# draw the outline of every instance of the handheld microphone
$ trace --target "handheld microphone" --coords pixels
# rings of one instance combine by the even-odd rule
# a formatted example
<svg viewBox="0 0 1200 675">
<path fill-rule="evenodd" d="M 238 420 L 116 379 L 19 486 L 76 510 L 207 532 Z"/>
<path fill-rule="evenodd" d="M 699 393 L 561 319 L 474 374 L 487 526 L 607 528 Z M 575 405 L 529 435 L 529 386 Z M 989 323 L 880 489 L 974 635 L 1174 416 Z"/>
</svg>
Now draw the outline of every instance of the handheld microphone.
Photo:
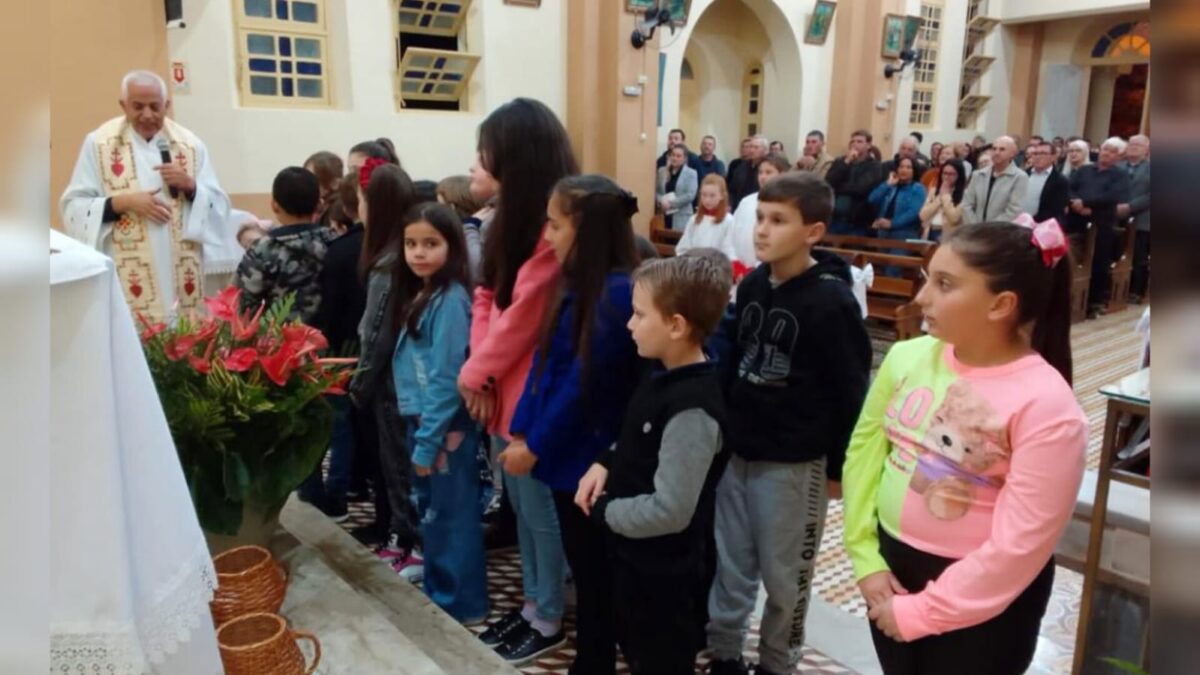
<svg viewBox="0 0 1200 675">
<path fill-rule="evenodd" d="M 171 158 L 169 144 L 166 139 L 160 138 L 157 143 L 157 146 L 160 151 L 162 163 L 167 164 L 171 163 Z M 170 195 L 173 199 L 178 197 L 178 189 L 172 186 L 169 190 Z"/>
</svg>

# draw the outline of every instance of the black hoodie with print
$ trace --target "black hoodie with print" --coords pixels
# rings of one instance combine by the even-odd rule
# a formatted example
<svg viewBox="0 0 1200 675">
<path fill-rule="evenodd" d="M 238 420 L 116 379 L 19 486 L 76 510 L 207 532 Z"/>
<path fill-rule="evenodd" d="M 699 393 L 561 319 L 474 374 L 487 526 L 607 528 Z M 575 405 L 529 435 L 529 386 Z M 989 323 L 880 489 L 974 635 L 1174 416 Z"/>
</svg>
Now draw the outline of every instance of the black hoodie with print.
<svg viewBox="0 0 1200 675">
<path fill-rule="evenodd" d="M 852 293 L 852 279 L 848 263 L 834 254 L 814 252 L 815 265 L 796 277 L 778 285 L 770 279 L 770 265 L 762 264 L 738 285 L 734 322 L 726 324 L 727 337 L 736 345 L 725 367 L 737 369 L 729 374 L 727 397 L 729 433 L 726 442 L 735 454 L 747 460 L 799 463 L 827 457 L 827 477 L 839 481 L 847 445 L 868 388 L 873 349 L 863 324 L 861 310 Z"/>
</svg>

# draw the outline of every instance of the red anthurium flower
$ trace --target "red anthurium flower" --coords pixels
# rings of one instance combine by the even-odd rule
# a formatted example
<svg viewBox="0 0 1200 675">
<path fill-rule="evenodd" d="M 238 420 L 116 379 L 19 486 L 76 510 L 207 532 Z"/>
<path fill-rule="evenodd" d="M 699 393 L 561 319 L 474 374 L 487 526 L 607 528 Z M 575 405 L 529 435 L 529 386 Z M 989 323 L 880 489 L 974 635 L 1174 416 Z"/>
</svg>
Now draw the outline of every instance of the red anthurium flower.
<svg viewBox="0 0 1200 675">
<path fill-rule="evenodd" d="M 217 321 L 210 318 L 201 322 L 194 334 L 195 339 L 199 342 L 208 340 L 217 334 L 221 328 L 221 324 Z"/>
<path fill-rule="evenodd" d="M 291 373 L 295 366 L 296 355 L 291 346 L 285 344 L 273 355 L 261 357 L 260 362 L 263 370 L 271 380 L 280 386 L 285 386 Z"/>
<path fill-rule="evenodd" d="M 202 374 L 208 374 L 211 369 L 211 361 L 204 357 L 188 354 L 188 360 L 193 369 Z"/>
<path fill-rule="evenodd" d="M 239 308 L 241 291 L 234 286 L 229 286 L 220 292 L 217 296 L 206 298 L 204 302 L 209 312 L 214 318 L 230 323 L 237 316 Z"/>
<path fill-rule="evenodd" d="M 235 350 L 229 355 L 223 359 L 224 368 L 231 372 L 243 372 L 250 369 L 258 361 L 258 354 L 256 350 L 248 347 L 244 347 Z"/>
<path fill-rule="evenodd" d="M 152 324 L 144 315 L 139 312 L 137 314 L 138 319 L 146 329 L 140 334 L 140 339 L 144 342 L 148 341 L 166 329 L 167 325 L 162 322 Z"/>
<path fill-rule="evenodd" d="M 281 331 L 285 344 L 294 348 L 298 357 L 308 353 L 326 348 L 328 344 L 327 340 L 319 330 L 303 324 L 290 324 L 282 327 Z"/>
<path fill-rule="evenodd" d="M 256 336 L 259 330 L 260 320 L 266 305 L 260 304 L 258 311 L 251 317 L 249 312 L 242 314 L 235 315 L 232 326 L 232 331 L 234 340 L 240 342 L 248 340 Z"/>
<path fill-rule="evenodd" d="M 188 355 L 194 348 L 196 344 L 196 340 L 194 336 L 190 335 L 180 335 L 169 341 L 164 347 L 164 353 L 167 358 L 172 361 L 177 361 Z"/>
</svg>

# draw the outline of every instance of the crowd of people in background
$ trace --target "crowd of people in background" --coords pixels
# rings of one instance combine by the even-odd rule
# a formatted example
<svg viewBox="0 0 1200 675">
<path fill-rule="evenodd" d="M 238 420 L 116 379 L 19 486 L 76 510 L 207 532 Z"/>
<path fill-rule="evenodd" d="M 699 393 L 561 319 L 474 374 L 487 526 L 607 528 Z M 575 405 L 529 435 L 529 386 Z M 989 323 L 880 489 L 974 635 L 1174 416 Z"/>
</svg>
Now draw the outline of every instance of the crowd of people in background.
<svg viewBox="0 0 1200 675">
<path fill-rule="evenodd" d="M 753 208 L 739 219 L 740 205 L 759 190 L 759 166 L 784 166 L 783 171 L 810 171 L 834 188 L 835 206 L 830 234 L 905 240 L 939 241 L 943 235 L 964 224 L 1012 220 L 1027 212 L 1037 223 L 1055 218 L 1073 238 L 1076 255 L 1081 255 L 1087 230 L 1094 229 L 1096 238 L 1088 316 L 1101 314 L 1108 298 L 1110 266 L 1118 255 L 1115 228 L 1123 224 L 1136 229 L 1131 296 L 1136 303 L 1148 293 L 1149 277 L 1150 169 L 1148 136 L 1112 137 L 1097 145 L 1079 137 L 1031 137 L 1026 144 L 1017 135 L 1002 135 L 989 142 L 981 135 L 969 141 L 932 142 L 927 155 L 922 152 L 923 136 L 918 131 L 900 139 L 893 157 L 884 160 L 869 130 L 854 130 L 844 153 L 836 157 L 827 152 L 825 133 L 815 129 L 806 136 L 801 156 L 793 162 L 783 154 L 783 144 L 758 134 L 741 140 L 739 156 L 725 166 L 715 154 L 716 138 L 704 136 L 699 157 L 687 150 L 685 131 L 676 128 L 669 133 L 667 149 L 660 158 L 656 194 L 667 229 L 698 232 L 687 236 L 689 240 L 716 241 L 715 228 L 732 240 L 715 246 L 724 251 L 746 251 L 738 259 L 751 266 Z M 713 173 L 724 176 L 729 209 L 735 214 L 733 228 L 714 221 L 706 230 L 703 214 L 696 213 L 700 184 Z"/>
</svg>

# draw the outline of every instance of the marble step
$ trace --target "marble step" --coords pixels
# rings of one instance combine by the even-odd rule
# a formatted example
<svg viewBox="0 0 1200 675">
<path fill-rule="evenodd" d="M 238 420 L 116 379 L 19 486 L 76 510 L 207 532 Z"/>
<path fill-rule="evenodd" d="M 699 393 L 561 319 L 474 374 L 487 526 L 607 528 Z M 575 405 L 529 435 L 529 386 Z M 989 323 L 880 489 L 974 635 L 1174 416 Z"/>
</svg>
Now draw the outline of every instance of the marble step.
<svg viewBox="0 0 1200 675">
<path fill-rule="evenodd" d="M 463 627 L 433 604 L 421 591 L 402 579 L 345 531 L 312 506 L 293 497 L 282 511 L 280 521 L 289 536 L 317 557 L 350 588 L 361 602 L 389 623 L 405 642 L 414 645 L 426 659 L 441 669 L 436 671 L 454 675 L 515 675 L 518 671 L 507 664 Z M 410 672 L 397 669 L 388 670 L 360 669 L 356 673 L 393 672 Z M 415 668 L 418 660 L 414 658 L 413 664 L 403 664 Z"/>
<path fill-rule="evenodd" d="M 287 566 L 292 576 L 281 613 L 287 617 L 293 629 L 313 633 L 321 642 L 322 658 L 316 673 L 323 675 L 343 675 L 370 673 L 393 673 L 405 675 L 444 675 L 448 673 L 425 654 L 422 649 L 399 630 L 329 566 L 319 552 L 299 541 L 284 529 L 276 533 L 271 546 L 274 555 Z M 298 640 L 303 652 L 311 659 L 312 653 L 308 641 Z"/>
</svg>

